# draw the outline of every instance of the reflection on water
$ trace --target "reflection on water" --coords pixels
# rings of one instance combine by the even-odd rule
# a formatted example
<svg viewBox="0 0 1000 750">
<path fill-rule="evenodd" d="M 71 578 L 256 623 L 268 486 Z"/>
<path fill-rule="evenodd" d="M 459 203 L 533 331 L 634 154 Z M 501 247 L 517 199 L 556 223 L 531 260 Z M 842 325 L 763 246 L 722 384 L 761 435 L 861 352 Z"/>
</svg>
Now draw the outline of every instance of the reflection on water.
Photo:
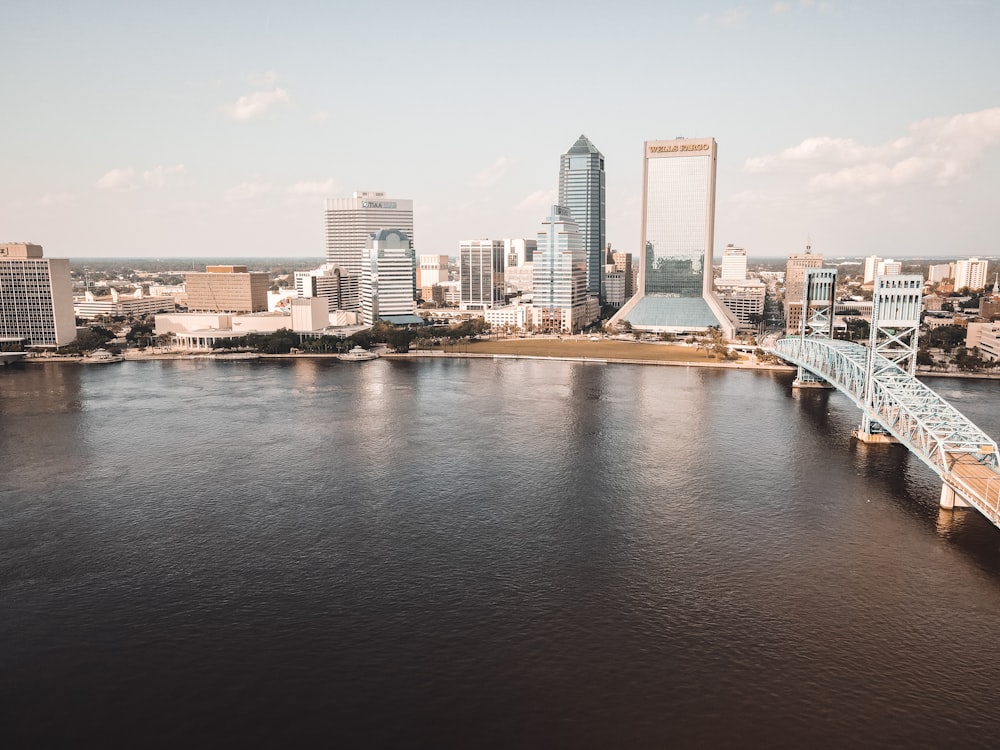
<svg viewBox="0 0 1000 750">
<path fill-rule="evenodd" d="M 989 747 L 1000 727 L 992 696 L 1000 671 L 975 643 L 992 630 L 1000 602 L 1000 532 L 972 511 L 940 511 L 937 476 L 899 446 L 867 446 L 849 437 L 860 416 L 847 398 L 830 391 L 792 391 L 786 374 L 514 360 L 344 363 L 324 360 L 124 363 L 112 368 L 25 365 L 0 374 L 0 693 L 8 733 L 23 744 L 79 743 L 84 736 L 126 736 L 132 745 L 176 747 L 203 736 L 206 744 L 391 746 L 428 745 L 620 747 Z M 992 435 L 1000 434 L 994 383 L 949 381 L 966 414 Z"/>
</svg>

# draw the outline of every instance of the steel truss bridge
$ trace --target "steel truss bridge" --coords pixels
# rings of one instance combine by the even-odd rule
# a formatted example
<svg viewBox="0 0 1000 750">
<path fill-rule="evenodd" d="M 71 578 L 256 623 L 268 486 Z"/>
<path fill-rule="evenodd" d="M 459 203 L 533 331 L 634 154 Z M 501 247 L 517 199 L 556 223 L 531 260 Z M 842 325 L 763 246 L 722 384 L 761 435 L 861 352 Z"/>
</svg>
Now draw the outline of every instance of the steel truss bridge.
<svg viewBox="0 0 1000 750">
<path fill-rule="evenodd" d="M 770 351 L 791 363 L 810 374 L 807 380 L 821 379 L 846 394 L 863 412 L 863 424 L 855 434 L 862 440 L 887 434 L 906 447 L 942 478 L 941 506 L 971 505 L 1000 528 L 1000 472 L 995 441 L 930 388 L 915 378 L 911 367 L 901 366 L 899 361 L 880 353 L 876 347 L 814 335 L 803 335 L 777 340 Z"/>
</svg>

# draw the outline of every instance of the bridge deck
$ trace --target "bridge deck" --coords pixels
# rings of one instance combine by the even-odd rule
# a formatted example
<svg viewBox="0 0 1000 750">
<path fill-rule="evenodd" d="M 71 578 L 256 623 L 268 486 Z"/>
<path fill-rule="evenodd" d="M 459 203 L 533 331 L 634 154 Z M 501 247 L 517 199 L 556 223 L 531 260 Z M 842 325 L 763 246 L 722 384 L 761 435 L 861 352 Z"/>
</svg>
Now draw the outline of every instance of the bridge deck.
<svg viewBox="0 0 1000 750">
<path fill-rule="evenodd" d="M 960 490 L 974 506 L 995 524 L 1000 525 L 1000 473 L 994 467 L 984 464 L 973 455 L 968 453 L 948 454 L 948 464 L 951 471 L 944 478 Z"/>
<path fill-rule="evenodd" d="M 945 484 L 956 490 L 993 523 L 1000 528 L 1000 474 L 997 457 L 999 452 L 996 442 L 929 387 L 888 359 L 856 343 L 808 336 L 784 338 L 775 342 L 772 351 L 787 361 L 802 367 L 833 385 L 852 399 L 869 419 L 897 439 L 941 477 Z"/>
</svg>

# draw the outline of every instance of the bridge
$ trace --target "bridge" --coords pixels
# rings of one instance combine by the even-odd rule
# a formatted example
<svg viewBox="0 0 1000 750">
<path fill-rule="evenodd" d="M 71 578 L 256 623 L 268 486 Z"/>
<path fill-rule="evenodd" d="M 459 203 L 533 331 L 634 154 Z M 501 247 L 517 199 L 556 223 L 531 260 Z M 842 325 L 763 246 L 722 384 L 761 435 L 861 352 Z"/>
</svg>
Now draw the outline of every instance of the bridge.
<svg viewBox="0 0 1000 750">
<path fill-rule="evenodd" d="M 811 268 L 806 274 L 799 335 L 779 339 L 767 350 L 800 368 L 796 387 L 833 386 L 849 397 L 862 411 L 862 423 L 853 433 L 864 442 L 898 442 L 910 450 L 942 479 L 941 507 L 972 506 L 1000 528 L 1000 476 L 997 443 L 938 394 L 915 377 L 916 347 L 922 277 L 909 275 L 877 276 L 869 345 L 833 339 L 833 292 L 836 270 Z"/>
</svg>

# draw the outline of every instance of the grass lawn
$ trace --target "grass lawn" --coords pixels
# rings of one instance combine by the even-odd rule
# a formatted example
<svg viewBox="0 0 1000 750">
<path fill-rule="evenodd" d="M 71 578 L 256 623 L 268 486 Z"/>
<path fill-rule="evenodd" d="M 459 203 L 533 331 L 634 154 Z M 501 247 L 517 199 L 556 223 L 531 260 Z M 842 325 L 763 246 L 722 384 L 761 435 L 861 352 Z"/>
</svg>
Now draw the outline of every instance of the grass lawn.
<svg viewBox="0 0 1000 750">
<path fill-rule="evenodd" d="M 593 341 L 576 339 L 558 339 L 540 338 L 516 339 L 485 340 L 439 347 L 441 351 L 486 354 L 501 354 L 556 357 L 577 357 L 663 361 L 696 362 L 719 362 L 718 358 L 711 356 L 704 351 L 693 347 L 612 340 Z"/>
</svg>

